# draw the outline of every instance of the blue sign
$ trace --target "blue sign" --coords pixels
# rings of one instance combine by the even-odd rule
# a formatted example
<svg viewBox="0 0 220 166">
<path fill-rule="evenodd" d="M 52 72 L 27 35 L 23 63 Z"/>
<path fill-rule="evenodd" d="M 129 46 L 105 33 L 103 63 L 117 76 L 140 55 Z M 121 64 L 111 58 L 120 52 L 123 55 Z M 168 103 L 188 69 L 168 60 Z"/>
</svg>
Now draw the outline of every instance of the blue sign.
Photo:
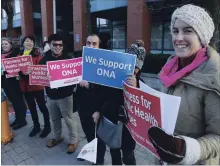
<svg viewBox="0 0 220 166">
<path fill-rule="evenodd" d="M 128 75 L 132 75 L 134 72 L 136 60 L 136 55 L 134 55 L 126 53 L 117 52 L 108 50 L 100 49 L 93 48 L 83 47 L 83 75 L 82 73 L 83 80 L 87 80 L 89 82 L 103 85 L 116 88 L 123 89 L 123 86 L 122 81 L 126 79 Z"/>
</svg>

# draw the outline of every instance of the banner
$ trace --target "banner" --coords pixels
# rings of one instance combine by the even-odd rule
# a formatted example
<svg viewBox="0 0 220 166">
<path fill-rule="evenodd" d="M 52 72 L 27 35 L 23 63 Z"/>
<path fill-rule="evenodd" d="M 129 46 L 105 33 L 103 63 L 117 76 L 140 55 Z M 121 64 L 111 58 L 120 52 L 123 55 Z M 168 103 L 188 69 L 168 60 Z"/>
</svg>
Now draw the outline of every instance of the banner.
<svg viewBox="0 0 220 166">
<path fill-rule="evenodd" d="M 50 77 L 51 75 L 50 83 L 50 87 L 53 88 L 63 87 L 79 83 L 82 79 L 82 58 L 75 58 L 73 59 L 62 60 L 56 61 L 51 61 L 47 62 L 47 67 Z"/>
<path fill-rule="evenodd" d="M 31 85 L 35 85 L 50 86 L 50 85 L 47 75 L 48 71 L 47 70 L 47 66 L 45 65 L 31 65 L 30 68 L 32 71 L 31 75 L 30 73 L 29 76 L 29 84 Z"/>
<path fill-rule="evenodd" d="M 145 148 L 152 152 L 154 155 L 158 157 L 156 150 L 151 143 L 148 137 L 148 129 L 152 126 L 156 126 L 161 127 L 162 123 L 161 122 L 161 113 L 160 98 L 144 92 L 139 89 L 130 86 L 125 83 L 124 84 L 124 103 L 128 114 L 129 120 L 128 124 L 126 125 L 130 132 L 134 140 Z"/>
<path fill-rule="evenodd" d="M 122 81 L 126 79 L 129 75 L 133 75 L 135 67 L 136 61 L 136 55 L 112 51 L 108 50 L 83 47 L 83 80 L 88 80 L 86 81 L 102 85 L 116 88 L 123 89 L 123 86 Z"/>
<path fill-rule="evenodd" d="M 7 71 L 8 73 L 7 75 L 6 73 L 6 78 L 14 77 L 19 76 L 18 72 L 21 71 L 24 73 L 26 73 L 28 71 L 28 67 L 33 64 L 32 61 L 32 57 L 28 55 L 29 56 L 22 56 L 10 58 L 2 59 L 2 60 L 4 71 Z"/>
<path fill-rule="evenodd" d="M 84 146 L 81 150 L 78 156 L 76 157 L 79 158 L 84 159 L 91 162 L 96 163 L 97 153 L 97 138 L 93 139 L 92 141 L 85 145 Z"/>
</svg>

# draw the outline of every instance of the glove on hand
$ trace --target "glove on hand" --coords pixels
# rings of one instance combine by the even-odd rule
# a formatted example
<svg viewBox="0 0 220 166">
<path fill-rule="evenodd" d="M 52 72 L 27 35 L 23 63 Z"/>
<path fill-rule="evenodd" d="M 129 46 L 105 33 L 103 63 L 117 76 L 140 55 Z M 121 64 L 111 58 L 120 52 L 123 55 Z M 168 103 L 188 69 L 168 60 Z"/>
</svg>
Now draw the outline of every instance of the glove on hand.
<svg viewBox="0 0 220 166">
<path fill-rule="evenodd" d="M 120 106 L 118 110 L 118 117 L 119 115 L 118 120 L 125 124 L 129 123 L 128 122 L 128 117 L 127 112 L 124 106 Z"/>
<path fill-rule="evenodd" d="M 179 137 L 176 137 L 168 134 L 160 128 L 152 126 L 148 131 L 148 135 L 151 142 L 156 149 L 162 161 L 173 164 L 176 164 L 183 160 L 184 156 L 185 158 L 186 148 L 186 144 L 185 140 Z"/>
<path fill-rule="evenodd" d="M 22 71 L 19 71 L 18 73 L 20 77 L 24 77 L 25 76 Z"/>
<path fill-rule="evenodd" d="M 9 73 L 7 71 L 3 71 L 4 76 L 5 75 Z"/>
</svg>

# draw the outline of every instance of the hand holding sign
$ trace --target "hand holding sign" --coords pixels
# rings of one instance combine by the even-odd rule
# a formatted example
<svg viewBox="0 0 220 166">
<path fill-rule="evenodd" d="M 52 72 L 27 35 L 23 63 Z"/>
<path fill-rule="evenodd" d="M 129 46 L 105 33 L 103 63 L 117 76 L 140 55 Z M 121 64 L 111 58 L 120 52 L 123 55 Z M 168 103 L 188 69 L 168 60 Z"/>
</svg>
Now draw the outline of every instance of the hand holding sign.
<svg viewBox="0 0 220 166">
<path fill-rule="evenodd" d="M 33 71 L 33 70 L 29 65 L 28 70 L 26 74 L 27 75 L 31 74 Z"/>
<path fill-rule="evenodd" d="M 48 71 L 47 76 L 47 77 L 49 81 L 53 78 L 52 77 Z"/>
<path fill-rule="evenodd" d="M 84 87 L 88 89 L 89 89 L 89 85 L 88 81 L 83 80 L 81 81 L 80 81 L 79 85 L 82 87 Z"/>
<path fill-rule="evenodd" d="M 126 83 L 129 85 L 135 87 L 137 87 L 137 80 L 135 76 L 133 75 L 128 77 L 127 76 Z"/>
<path fill-rule="evenodd" d="M 92 116 L 93 119 L 95 123 L 97 123 L 100 117 L 100 113 L 98 112 L 94 112 Z"/>
</svg>

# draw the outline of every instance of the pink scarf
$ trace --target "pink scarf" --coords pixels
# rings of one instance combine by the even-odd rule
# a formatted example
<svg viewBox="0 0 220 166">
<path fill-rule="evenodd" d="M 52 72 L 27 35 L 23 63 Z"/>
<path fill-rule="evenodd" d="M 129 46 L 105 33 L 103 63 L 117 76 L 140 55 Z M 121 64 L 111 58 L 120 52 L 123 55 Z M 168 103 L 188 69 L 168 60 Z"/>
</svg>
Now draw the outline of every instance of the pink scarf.
<svg viewBox="0 0 220 166">
<path fill-rule="evenodd" d="M 179 71 L 177 71 L 179 67 L 179 57 L 176 56 L 169 61 L 162 69 L 161 73 L 160 73 L 159 77 L 165 86 L 167 88 L 168 88 L 173 85 L 182 78 L 188 75 L 189 74 L 198 67 L 209 58 L 206 55 L 206 48 L 201 48 L 203 49 L 200 49 L 195 58 L 192 62 L 192 63 L 183 68 Z"/>
</svg>

